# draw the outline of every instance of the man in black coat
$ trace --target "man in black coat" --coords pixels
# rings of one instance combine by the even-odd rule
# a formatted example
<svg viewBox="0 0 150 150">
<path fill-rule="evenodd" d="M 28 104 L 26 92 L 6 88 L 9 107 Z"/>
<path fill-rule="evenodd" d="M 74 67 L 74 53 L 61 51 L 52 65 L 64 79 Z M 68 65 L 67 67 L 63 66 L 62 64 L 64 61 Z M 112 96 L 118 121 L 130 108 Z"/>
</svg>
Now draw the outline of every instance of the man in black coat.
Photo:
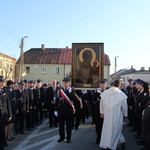
<svg viewBox="0 0 150 150">
<path fill-rule="evenodd" d="M 55 80 L 52 81 L 52 87 L 51 85 L 48 89 L 47 87 L 46 96 L 46 102 L 48 106 L 49 116 L 49 126 L 51 127 L 55 126 L 56 128 L 58 125 L 58 117 L 54 115 L 54 111 L 56 103 L 57 93 L 57 92 L 59 88 L 58 86 L 57 88 L 57 81 Z"/>
<path fill-rule="evenodd" d="M 73 122 L 73 115 L 75 112 L 74 102 L 75 98 L 75 94 L 70 86 L 70 79 L 68 78 L 64 78 L 63 81 L 63 89 L 59 89 L 58 98 L 56 100 L 56 106 L 55 110 L 58 110 L 53 113 L 57 116 L 58 114 L 59 120 L 59 130 L 60 140 L 59 138 L 58 142 L 62 142 L 65 138 L 65 120 L 66 122 L 66 127 L 67 135 L 66 140 L 67 138 L 67 143 L 70 143 L 71 141 L 71 134 Z"/>
<path fill-rule="evenodd" d="M 0 78 L 0 150 L 3 150 L 5 145 L 6 147 L 7 145 L 5 137 L 5 126 L 7 122 L 11 120 L 12 116 L 11 106 L 10 103 L 9 96 L 7 90 L 8 89 L 3 88 L 4 86 L 4 79 L 1 75 Z"/>
<path fill-rule="evenodd" d="M 130 92 L 132 89 L 133 80 L 131 79 L 129 79 L 128 82 L 128 86 L 126 88 L 126 94 L 128 98 L 127 97 L 128 111 L 128 117 L 129 121 L 128 126 L 132 126 L 133 116 L 133 112 L 130 108 L 130 100 L 131 102 L 130 97 Z"/>
<path fill-rule="evenodd" d="M 39 112 L 40 115 L 39 118 L 37 113 L 37 118 L 36 116 L 37 120 L 37 122 L 38 120 L 41 125 L 43 118 L 43 111 L 42 111 L 44 107 L 45 92 L 44 88 L 42 86 L 42 80 L 38 79 L 37 82 L 37 87 L 36 87 L 38 95 L 37 102 L 38 104 L 37 105 Z"/>
<path fill-rule="evenodd" d="M 96 135 L 97 135 L 95 144 L 99 144 L 100 143 L 102 128 L 103 124 L 103 120 L 100 116 L 100 104 L 101 96 L 102 92 L 106 89 L 106 83 L 107 79 L 101 79 L 100 82 L 100 87 L 96 89 L 93 95 L 94 112 L 94 117 L 95 125 Z"/>
<path fill-rule="evenodd" d="M 21 134 L 25 134 L 24 131 L 24 122 L 26 111 L 26 106 L 27 94 L 25 90 L 24 91 L 25 86 L 24 82 L 20 82 L 19 84 L 19 88 L 20 89 L 16 90 L 17 106 L 17 109 L 18 113 L 16 114 L 15 125 L 15 129 L 16 135 L 19 131 L 20 133 Z"/>
</svg>

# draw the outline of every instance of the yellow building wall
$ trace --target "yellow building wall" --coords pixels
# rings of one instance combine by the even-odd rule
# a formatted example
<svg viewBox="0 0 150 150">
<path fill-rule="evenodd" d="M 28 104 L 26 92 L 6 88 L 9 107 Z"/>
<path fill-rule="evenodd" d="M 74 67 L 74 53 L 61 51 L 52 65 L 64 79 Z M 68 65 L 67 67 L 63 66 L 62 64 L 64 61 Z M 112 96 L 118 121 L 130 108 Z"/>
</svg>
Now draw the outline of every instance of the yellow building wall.
<svg viewBox="0 0 150 150">
<path fill-rule="evenodd" d="M 15 78 L 15 71 L 16 59 L 7 55 L 0 53 L 0 75 L 4 77 L 5 80 L 13 80 L 14 82 Z"/>
<path fill-rule="evenodd" d="M 64 77 L 65 77 L 70 74 L 71 69 L 71 65 L 55 64 L 25 64 L 24 67 L 24 71 L 27 70 L 28 67 L 30 67 L 30 71 L 25 75 L 27 76 L 24 76 L 24 79 L 31 80 L 35 80 L 39 79 L 43 80 L 43 83 L 47 83 L 47 84 L 52 82 L 53 79 L 56 79 L 58 81 L 62 81 Z M 59 67 L 59 72 L 58 70 Z"/>
<path fill-rule="evenodd" d="M 47 84 L 51 83 L 53 79 L 57 79 L 56 80 L 61 82 L 62 83 L 63 78 L 69 75 L 70 75 L 71 71 L 71 66 L 70 64 L 66 65 L 62 64 L 25 64 L 24 66 L 24 70 L 25 72 L 26 68 L 30 67 L 30 71 L 25 75 L 27 76 L 24 76 L 24 79 L 31 80 L 35 80 L 35 82 L 38 78 L 39 79 L 43 80 L 43 83 L 47 83 Z M 105 65 L 104 68 L 104 78 L 108 79 L 108 84 L 109 82 L 109 72 L 110 68 L 109 68 L 110 66 L 109 65 Z M 56 68 L 59 68 L 59 74 L 57 71 L 56 73 Z"/>
</svg>

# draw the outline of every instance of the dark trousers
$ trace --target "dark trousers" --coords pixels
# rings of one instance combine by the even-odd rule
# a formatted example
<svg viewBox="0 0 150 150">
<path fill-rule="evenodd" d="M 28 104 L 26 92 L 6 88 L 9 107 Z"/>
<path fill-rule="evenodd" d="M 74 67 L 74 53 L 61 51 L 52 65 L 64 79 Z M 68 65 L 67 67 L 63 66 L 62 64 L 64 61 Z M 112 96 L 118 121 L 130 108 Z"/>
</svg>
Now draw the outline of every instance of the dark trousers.
<svg viewBox="0 0 150 150">
<path fill-rule="evenodd" d="M 57 126 L 58 124 L 58 116 L 57 118 L 54 114 L 54 109 L 53 108 L 49 108 L 49 125 L 52 126 Z"/>
<path fill-rule="evenodd" d="M 43 117 L 43 108 L 45 107 L 39 106 L 40 118 L 39 122 L 42 123 Z"/>
<path fill-rule="evenodd" d="M 76 110 L 75 117 L 75 128 L 78 128 L 79 127 L 81 116 L 80 118 L 81 115 L 80 110 Z"/>
<path fill-rule="evenodd" d="M 59 134 L 61 139 L 65 139 L 65 120 L 66 122 L 66 131 L 67 135 L 66 139 L 69 140 L 71 139 L 72 123 L 73 121 L 73 114 L 59 114 Z"/>
<path fill-rule="evenodd" d="M 0 150 L 3 150 L 4 149 L 5 135 L 5 123 L 4 122 L 0 122 Z"/>
<path fill-rule="evenodd" d="M 103 124 L 103 120 L 104 119 L 100 118 L 100 114 L 98 119 L 98 117 L 96 118 L 95 119 L 95 128 L 97 137 L 96 140 L 98 142 L 100 142 L 102 129 Z"/>
<path fill-rule="evenodd" d="M 85 110 L 84 108 L 80 110 L 81 114 L 80 112 L 81 116 L 82 123 L 85 123 L 85 113 L 86 115 Z"/>
<path fill-rule="evenodd" d="M 37 125 L 38 125 L 39 121 L 39 118 L 38 107 L 35 109 L 34 110 L 34 114 L 35 120 L 34 120 Z"/>
<path fill-rule="evenodd" d="M 133 125 L 133 120 L 134 114 L 134 110 L 131 110 L 128 106 L 128 113 L 129 125 Z"/>
<path fill-rule="evenodd" d="M 30 112 L 26 112 L 26 117 L 25 115 L 26 121 L 26 126 L 28 130 L 30 130 L 32 125 L 31 120 L 32 111 L 28 111 Z"/>
<path fill-rule="evenodd" d="M 19 111 L 17 115 L 16 113 L 15 120 L 15 132 L 19 132 L 17 131 L 22 132 L 23 132 L 24 128 L 24 125 L 25 113 L 24 111 Z"/>
<path fill-rule="evenodd" d="M 150 143 L 145 143 L 144 146 L 144 150 L 150 150 Z"/>
</svg>

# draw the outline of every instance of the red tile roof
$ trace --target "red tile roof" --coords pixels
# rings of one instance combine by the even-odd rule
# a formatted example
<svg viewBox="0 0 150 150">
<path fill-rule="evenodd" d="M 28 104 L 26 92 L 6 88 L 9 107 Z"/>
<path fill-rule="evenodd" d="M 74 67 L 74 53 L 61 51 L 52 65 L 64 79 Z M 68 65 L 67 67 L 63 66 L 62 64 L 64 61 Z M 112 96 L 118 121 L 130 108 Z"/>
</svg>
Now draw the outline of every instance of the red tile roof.
<svg viewBox="0 0 150 150">
<path fill-rule="evenodd" d="M 72 62 L 72 49 L 70 48 L 46 48 L 43 50 L 40 49 L 42 48 L 33 48 L 29 50 L 24 53 L 24 63 L 27 64 L 71 64 Z M 108 55 L 106 53 L 104 56 L 104 65 L 110 65 L 110 60 Z"/>
</svg>

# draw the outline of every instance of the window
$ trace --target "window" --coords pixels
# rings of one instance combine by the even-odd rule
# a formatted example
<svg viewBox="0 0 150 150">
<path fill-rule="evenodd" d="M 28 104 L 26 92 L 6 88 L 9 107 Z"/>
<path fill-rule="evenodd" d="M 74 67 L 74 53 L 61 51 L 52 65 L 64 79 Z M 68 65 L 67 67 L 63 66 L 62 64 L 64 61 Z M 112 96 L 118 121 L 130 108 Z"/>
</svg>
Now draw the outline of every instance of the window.
<svg viewBox="0 0 150 150">
<path fill-rule="evenodd" d="M 9 63 L 6 63 L 6 70 L 8 73 L 9 69 Z"/>
<path fill-rule="evenodd" d="M 38 73 L 38 65 L 34 65 L 34 72 L 35 74 Z"/>
<path fill-rule="evenodd" d="M 55 74 L 60 74 L 60 67 L 56 67 L 55 70 Z"/>
<path fill-rule="evenodd" d="M 69 77 L 69 73 L 66 73 L 66 77 Z"/>
<path fill-rule="evenodd" d="M 14 69 L 13 68 L 13 65 L 11 63 L 10 65 L 10 70 Z"/>
<path fill-rule="evenodd" d="M 0 59 L 0 67 L 2 70 L 2 59 Z"/>
<path fill-rule="evenodd" d="M 42 67 L 42 73 L 46 74 L 47 72 L 47 67 Z"/>
<path fill-rule="evenodd" d="M 26 70 L 27 74 L 30 74 L 30 67 L 28 66 L 27 65 Z"/>
</svg>

